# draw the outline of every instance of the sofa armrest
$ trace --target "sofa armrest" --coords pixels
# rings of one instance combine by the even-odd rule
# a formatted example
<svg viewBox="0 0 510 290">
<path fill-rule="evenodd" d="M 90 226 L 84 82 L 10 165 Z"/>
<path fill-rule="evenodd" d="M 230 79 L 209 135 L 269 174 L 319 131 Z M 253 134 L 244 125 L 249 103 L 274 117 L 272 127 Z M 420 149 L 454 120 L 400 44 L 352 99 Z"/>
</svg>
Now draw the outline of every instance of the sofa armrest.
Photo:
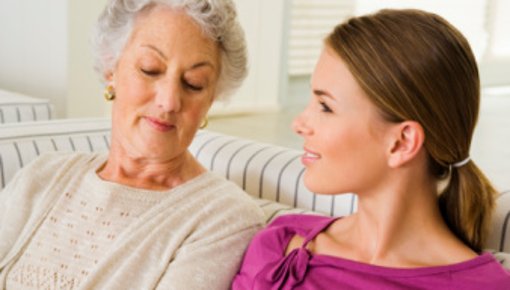
<svg viewBox="0 0 510 290">
<path fill-rule="evenodd" d="M 4 90 L 0 90 L 0 123 L 10 123 L 25 122 L 47 120 L 53 119 L 54 112 L 54 107 L 47 99 L 43 99 L 26 96 L 21 94 Z"/>
<path fill-rule="evenodd" d="M 88 152 L 106 151 L 109 149 L 110 135 L 110 121 L 107 119 L 78 119 L 74 120 L 59 120 L 2 124 L 0 128 L 0 188 L 3 188 L 12 178 L 19 169 L 30 162 L 42 153 L 50 151 L 83 151 Z"/>
</svg>

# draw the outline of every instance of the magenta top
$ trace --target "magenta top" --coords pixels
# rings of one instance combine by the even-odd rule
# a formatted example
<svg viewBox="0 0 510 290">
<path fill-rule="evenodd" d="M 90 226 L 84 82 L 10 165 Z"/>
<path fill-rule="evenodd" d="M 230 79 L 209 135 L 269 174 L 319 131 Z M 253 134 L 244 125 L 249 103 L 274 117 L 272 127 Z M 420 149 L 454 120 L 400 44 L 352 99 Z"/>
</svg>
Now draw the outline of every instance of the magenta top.
<svg viewBox="0 0 510 290">
<path fill-rule="evenodd" d="M 306 215 L 287 215 L 278 218 L 254 237 L 246 253 L 240 269 L 233 282 L 232 290 L 245 290 L 254 289 L 258 290 L 315 289 L 430 289 L 438 290 L 449 289 L 478 290 L 482 289 L 503 290 L 510 290 L 510 272 L 502 267 L 496 259 L 489 253 L 485 253 L 471 260 L 455 264 L 444 266 L 413 268 L 393 268 L 377 266 L 337 257 L 310 253 L 306 248 L 306 244 L 337 219 L 329 217 Z M 291 238 L 297 234 L 305 237 L 303 245 L 299 248 L 293 250 L 285 257 L 284 252 Z"/>
</svg>

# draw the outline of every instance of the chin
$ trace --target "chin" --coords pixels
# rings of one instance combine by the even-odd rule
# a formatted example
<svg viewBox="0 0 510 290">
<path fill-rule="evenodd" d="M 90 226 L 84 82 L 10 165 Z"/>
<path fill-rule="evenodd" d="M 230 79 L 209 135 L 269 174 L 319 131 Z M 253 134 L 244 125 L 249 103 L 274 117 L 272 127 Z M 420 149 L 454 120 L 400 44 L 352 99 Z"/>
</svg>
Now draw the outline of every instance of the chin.
<svg viewBox="0 0 510 290">
<path fill-rule="evenodd" d="M 317 194 L 326 195 L 335 195 L 343 193 L 350 192 L 350 191 L 341 186 L 338 186 L 338 180 L 334 183 L 323 178 L 319 177 L 315 177 L 312 175 L 305 172 L 303 180 L 306 188 L 310 191 Z"/>
<path fill-rule="evenodd" d="M 327 186 L 329 185 L 323 183 L 319 178 L 316 178 L 305 172 L 304 179 L 303 179 L 305 187 L 310 191 L 314 193 L 321 194 L 325 194 Z"/>
</svg>

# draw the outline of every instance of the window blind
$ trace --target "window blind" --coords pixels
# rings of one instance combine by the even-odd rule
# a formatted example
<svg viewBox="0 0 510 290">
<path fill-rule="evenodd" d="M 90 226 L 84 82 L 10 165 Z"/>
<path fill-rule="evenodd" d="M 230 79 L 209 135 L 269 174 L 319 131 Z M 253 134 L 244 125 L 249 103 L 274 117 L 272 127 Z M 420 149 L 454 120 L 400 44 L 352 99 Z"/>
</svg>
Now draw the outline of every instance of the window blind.
<svg viewBox="0 0 510 290">
<path fill-rule="evenodd" d="M 289 76 L 302 76 L 311 74 L 322 49 L 324 37 L 338 24 L 347 18 L 353 15 L 355 6 L 354 0 L 291 0 L 291 6 L 288 49 L 288 70 Z"/>
</svg>

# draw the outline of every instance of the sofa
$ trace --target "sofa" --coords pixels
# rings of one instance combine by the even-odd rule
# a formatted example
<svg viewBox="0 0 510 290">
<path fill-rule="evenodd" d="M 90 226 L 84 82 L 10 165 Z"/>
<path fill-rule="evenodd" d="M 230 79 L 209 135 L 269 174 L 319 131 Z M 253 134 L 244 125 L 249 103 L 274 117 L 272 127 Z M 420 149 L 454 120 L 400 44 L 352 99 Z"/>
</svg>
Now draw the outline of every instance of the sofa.
<svg viewBox="0 0 510 290">
<path fill-rule="evenodd" d="M 295 150 L 204 130 L 199 130 L 190 147 L 190 151 L 206 168 L 223 176 L 237 184 L 252 196 L 265 213 L 267 222 L 280 215 L 292 213 L 318 214 L 336 216 L 348 215 L 356 211 L 356 197 L 353 193 L 333 196 L 317 195 L 307 190 L 303 184 L 304 168 L 300 161 L 301 152 Z M 4 124 L 0 125 L 0 187 L 4 187 L 19 169 L 46 151 L 107 151 L 110 144 L 110 119 L 68 119 Z M 502 191 L 497 200 L 497 207 L 488 244 L 488 250 L 492 251 L 505 267 L 510 268 L 510 191 Z"/>
<path fill-rule="evenodd" d="M 34 121 L 49 120 L 53 119 L 54 113 L 54 108 L 50 101 L 46 99 L 37 98 L 10 91 L 4 89 L 0 89 L 0 124 L 7 123 L 27 122 Z"/>
</svg>

